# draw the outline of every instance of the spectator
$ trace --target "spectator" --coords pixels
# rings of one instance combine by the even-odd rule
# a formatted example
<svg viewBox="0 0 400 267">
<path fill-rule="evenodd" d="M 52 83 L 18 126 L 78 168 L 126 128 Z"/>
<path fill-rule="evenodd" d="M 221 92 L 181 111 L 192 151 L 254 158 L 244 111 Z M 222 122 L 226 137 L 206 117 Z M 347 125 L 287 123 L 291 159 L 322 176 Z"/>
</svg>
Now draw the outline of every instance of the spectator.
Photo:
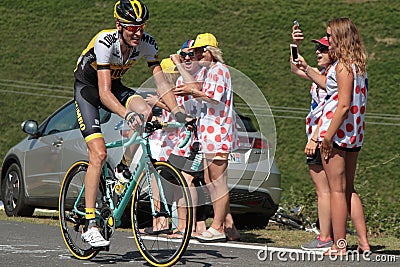
<svg viewBox="0 0 400 267">
<path fill-rule="evenodd" d="M 323 159 L 323 166 L 329 182 L 330 192 L 331 215 L 334 243 L 330 250 L 325 255 L 344 255 L 346 251 L 346 233 L 347 217 L 349 212 L 358 234 L 359 243 L 358 250 L 365 251 L 370 249 L 367 236 L 363 207 L 360 199 L 354 188 L 355 173 L 358 155 L 363 143 L 365 126 L 364 120 L 368 90 L 368 81 L 366 69 L 366 52 L 358 30 L 354 23 L 348 18 L 338 18 L 329 22 L 327 28 L 327 36 L 329 44 L 329 55 L 333 63 L 327 74 L 326 86 L 327 94 L 322 113 L 318 138 L 321 143 L 320 151 Z M 299 57 L 299 65 L 311 80 L 318 74 L 308 66 L 304 58 Z"/>
<path fill-rule="evenodd" d="M 318 139 L 318 122 L 322 113 L 323 104 L 326 94 L 325 86 L 321 87 L 313 82 L 311 86 L 310 93 L 312 97 L 310 111 L 306 118 L 306 132 L 308 140 L 304 150 L 307 157 L 306 162 L 308 166 L 310 175 L 315 187 L 318 200 L 318 216 L 320 228 L 320 233 L 315 239 L 308 243 L 301 246 L 304 250 L 316 250 L 325 251 L 329 249 L 333 243 L 331 235 L 331 221 L 330 198 L 330 194 L 328 181 L 325 172 L 323 168 Z M 331 61 L 328 54 L 329 48 L 327 37 L 323 37 L 318 40 L 312 40 L 316 45 L 316 53 L 319 69 L 315 68 L 314 70 L 320 73 L 325 78 L 326 72 L 331 65 Z M 293 42 L 299 46 L 300 41 L 303 37 L 302 31 L 297 27 L 299 26 L 294 24 L 292 34 Z M 311 80 L 306 74 L 298 68 L 296 64 L 291 63 L 291 71 L 300 77 Z"/>
<path fill-rule="evenodd" d="M 226 170 L 228 163 L 228 157 L 229 153 L 237 148 L 237 139 L 236 118 L 233 108 L 233 94 L 230 73 L 222 58 L 222 52 L 218 47 L 218 42 L 214 35 L 207 33 L 197 35 L 193 48 L 200 59 L 200 64 L 207 69 L 207 75 L 202 85 L 195 86 L 201 86 L 201 90 L 192 90 L 194 96 L 201 106 L 201 113 L 199 123 L 199 137 L 201 141 L 201 145 L 205 158 L 205 179 L 207 187 L 210 193 L 214 211 L 214 217 L 211 226 L 196 238 L 201 242 L 222 242 L 227 240 L 225 232 L 228 229 L 235 232 L 236 237 L 239 235 L 233 223 L 229 210 L 229 194 L 227 184 L 227 175 Z M 189 86 L 194 89 L 194 84 Z"/>
</svg>

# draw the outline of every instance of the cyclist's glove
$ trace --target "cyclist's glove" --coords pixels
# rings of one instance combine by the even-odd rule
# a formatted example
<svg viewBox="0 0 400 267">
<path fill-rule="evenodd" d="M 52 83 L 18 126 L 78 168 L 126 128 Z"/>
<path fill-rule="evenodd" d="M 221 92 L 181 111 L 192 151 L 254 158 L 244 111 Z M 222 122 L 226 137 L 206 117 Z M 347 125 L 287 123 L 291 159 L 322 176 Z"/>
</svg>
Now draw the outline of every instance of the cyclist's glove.
<svg viewBox="0 0 400 267">
<path fill-rule="evenodd" d="M 132 127 L 136 126 L 134 124 L 136 120 L 136 116 L 140 116 L 139 117 L 142 121 L 142 122 L 138 124 L 141 125 L 143 123 L 143 115 L 141 114 L 139 114 L 133 111 L 129 112 L 125 115 L 125 120 L 128 126 L 132 128 Z"/>
</svg>

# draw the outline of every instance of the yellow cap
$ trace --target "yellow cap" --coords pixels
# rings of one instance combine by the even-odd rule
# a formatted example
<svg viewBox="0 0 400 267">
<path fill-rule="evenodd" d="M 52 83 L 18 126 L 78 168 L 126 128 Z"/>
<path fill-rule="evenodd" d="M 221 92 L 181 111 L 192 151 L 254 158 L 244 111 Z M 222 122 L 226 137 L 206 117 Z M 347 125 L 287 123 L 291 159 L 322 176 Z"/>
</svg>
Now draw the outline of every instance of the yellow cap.
<svg viewBox="0 0 400 267">
<path fill-rule="evenodd" d="M 172 58 L 166 58 L 162 60 L 160 64 L 161 67 L 163 72 L 166 73 L 180 73 L 177 70 L 175 65 L 171 59 Z"/>
<path fill-rule="evenodd" d="M 196 48 L 200 47 L 209 46 L 218 47 L 218 43 L 216 38 L 213 34 L 209 33 L 204 33 L 202 34 L 198 34 L 195 41 L 194 45 L 190 48 Z"/>
</svg>

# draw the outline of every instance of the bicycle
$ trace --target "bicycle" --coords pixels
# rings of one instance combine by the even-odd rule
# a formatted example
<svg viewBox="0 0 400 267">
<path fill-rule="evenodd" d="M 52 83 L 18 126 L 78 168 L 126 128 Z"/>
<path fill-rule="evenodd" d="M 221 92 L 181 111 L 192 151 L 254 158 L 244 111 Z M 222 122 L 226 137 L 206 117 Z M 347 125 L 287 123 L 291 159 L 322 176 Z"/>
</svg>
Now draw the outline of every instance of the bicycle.
<svg viewBox="0 0 400 267">
<path fill-rule="evenodd" d="M 303 213 L 305 206 L 303 205 L 299 205 L 299 206 L 290 210 L 290 214 L 287 214 L 282 207 L 279 207 L 277 211 L 269 220 L 277 223 L 282 224 L 290 229 L 304 230 L 304 231 L 308 232 L 312 232 L 318 235 L 320 234 L 320 231 L 319 231 L 316 223 L 311 222 L 310 218 L 305 216 Z"/>
<path fill-rule="evenodd" d="M 114 177 L 112 168 L 105 163 L 102 170 L 96 204 L 96 220 L 104 239 L 109 240 L 117 227 L 121 225 L 121 217 L 132 197 L 131 212 L 132 229 L 137 248 L 146 261 L 154 266 L 170 266 L 177 262 L 185 252 L 189 242 L 192 229 L 192 218 L 193 214 L 191 196 L 185 179 L 177 168 L 166 162 L 154 160 L 151 155 L 149 140 L 149 136 L 157 130 L 163 127 L 180 127 L 185 125 L 173 122 L 166 123 L 152 122 L 144 123 L 140 130 L 134 132 L 132 137 L 105 144 L 107 149 L 119 147 L 128 147 L 134 144 L 139 144 L 143 152 L 129 182 L 123 185 Z M 84 180 L 88 165 L 88 161 L 77 161 L 67 171 L 62 182 L 59 199 L 59 217 L 61 232 L 66 245 L 75 258 L 86 260 L 93 258 L 102 250 L 109 251 L 109 247 L 94 248 L 81 240 L 82 229 L 85 223 L 85 213 Z M 153 236 L 145 235 L 140 229 L 147 226 L 153 226 L 153 220 L 167 220 L 168 229 L 176 228 L 178 220 L 185 220 L 185 231 L 181 238 L 169 238 L 165 232 Z M 186 130 L 186 139 L 179 146 L 184 147 L 190 138 L 190 131 Z M 195 128 L 195 122 L 191 121 L 190 127 Z M 179 205 L 173 202 L 179 197 Z M 179 214 L 174 209 L 182 208 Z M 121 129 L 119 124 L 115 129 Z M 177 213 L 180 217 L 176 220 Z"/>
</svg>

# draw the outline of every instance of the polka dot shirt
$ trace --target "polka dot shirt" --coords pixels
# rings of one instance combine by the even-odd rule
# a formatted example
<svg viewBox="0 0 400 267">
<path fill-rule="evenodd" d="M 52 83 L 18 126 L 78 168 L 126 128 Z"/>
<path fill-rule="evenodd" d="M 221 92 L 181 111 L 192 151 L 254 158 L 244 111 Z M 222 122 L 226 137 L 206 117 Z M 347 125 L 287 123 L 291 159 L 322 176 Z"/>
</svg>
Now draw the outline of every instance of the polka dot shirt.
<svg viewBox="0 0 400 267">
<path fill-rule="evenodd" d="M 355 70 L 353 65 L 354 82 L 353 83 L 352 99 L 349 111 L 345 119 L 332 140 L 338 145 L 345 148 L 354 148 L 362 146 L 364 139 L 365 122 L 364 117 L 365 117 L 368 88 L 368 79 L 366 73 L 364 76 L 356 74 Z M 327 76 L 327 82 L 326 87 L 328 96 L 324 103 L 319 134 L 319 139 L 323 139 L 327 131 L 332 119 L 338 105 L 338 90 L 336 78 L 336 69 L 338 62 L 337 60 L 329 70 Z"/>
</svg>

